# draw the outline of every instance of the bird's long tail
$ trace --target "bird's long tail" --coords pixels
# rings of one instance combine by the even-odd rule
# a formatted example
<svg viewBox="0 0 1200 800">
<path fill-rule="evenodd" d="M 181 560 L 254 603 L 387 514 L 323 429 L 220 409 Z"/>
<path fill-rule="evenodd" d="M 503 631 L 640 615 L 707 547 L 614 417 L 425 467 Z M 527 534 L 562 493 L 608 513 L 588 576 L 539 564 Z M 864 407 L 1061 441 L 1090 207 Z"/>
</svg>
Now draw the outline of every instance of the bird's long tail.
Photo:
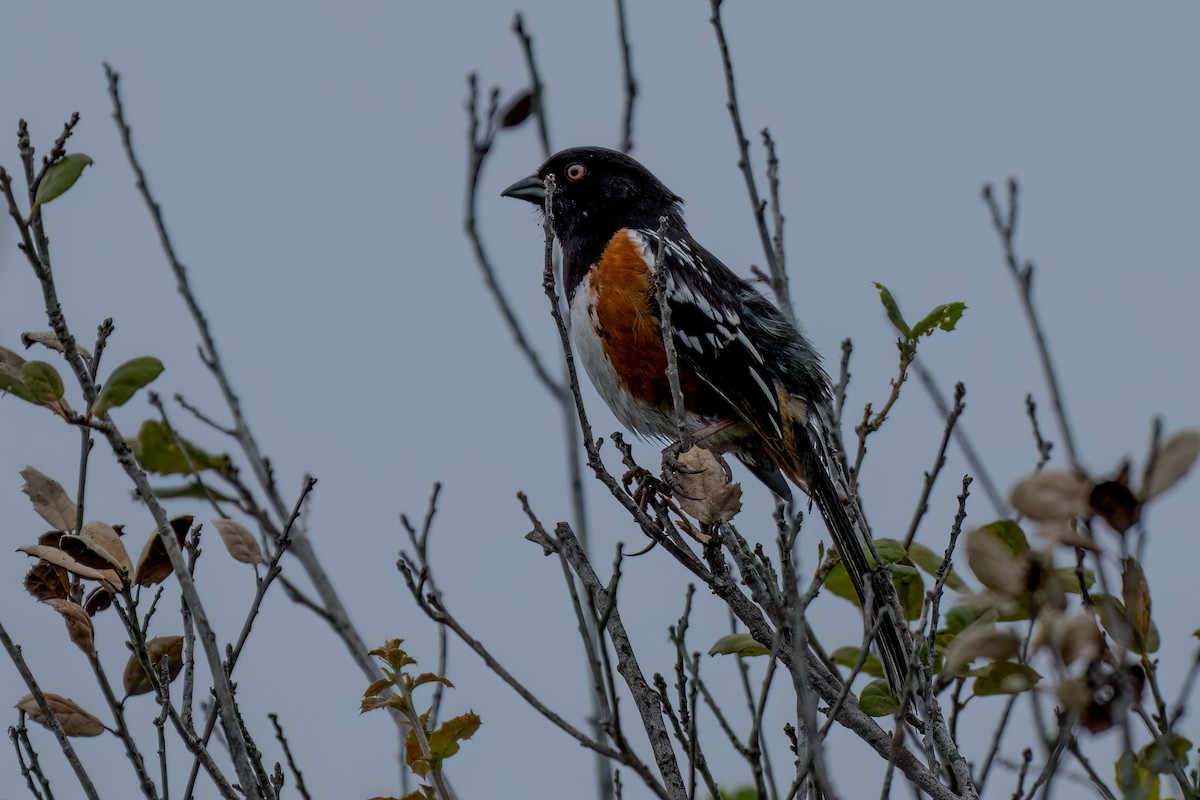
<svg viewBox="0 0 1200 800">
<path fill-rule="evenodd" d="M 908 678 L 912 644 L 904 624 L 904 618 L 891 582 L 891 575 L 885 564 L 872 571 L 864 545 L 864 538 L 869 535 L 865 524 L 856 524 L 847 507 L 850 500 L 848 491 L 839 491 L 830 472 L 835 468 L 832 458 L 824 454 L 819 431 L 810 429 L 807 436 L 796 436 L 796 447 L 802 460 L 804 487 L 819 509 L 864 610 L 866 625 L 877 628 L 875 639 L 888 683 L 895 695 L 901 697 Z M 862 519 L 861 512 L 854 517 Z"/>
</svg>

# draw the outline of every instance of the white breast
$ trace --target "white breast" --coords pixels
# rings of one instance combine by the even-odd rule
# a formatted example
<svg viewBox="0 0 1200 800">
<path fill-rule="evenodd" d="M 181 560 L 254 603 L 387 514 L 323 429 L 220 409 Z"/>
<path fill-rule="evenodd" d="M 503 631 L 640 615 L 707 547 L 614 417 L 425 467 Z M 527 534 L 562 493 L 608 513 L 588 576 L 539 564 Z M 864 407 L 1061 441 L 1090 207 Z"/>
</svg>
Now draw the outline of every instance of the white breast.
<svg viewBox="0 0 1200 800">
<path fill-rule="evenodd" d="M 604 350 L 602 340 L 597 333 L 598 327 L 595 310 L 595 299 L 589 281 L 584 280 L 579 286 L 569 305 L 569 325 L 576 352 L 594 386 L 619 421 L 632 432 L 647 436 L 672 438 L 676 428 L 673 420 L 655 409 L 633 399 L 629 393 L 623 390 L 614 369 Z"/>
</svg>

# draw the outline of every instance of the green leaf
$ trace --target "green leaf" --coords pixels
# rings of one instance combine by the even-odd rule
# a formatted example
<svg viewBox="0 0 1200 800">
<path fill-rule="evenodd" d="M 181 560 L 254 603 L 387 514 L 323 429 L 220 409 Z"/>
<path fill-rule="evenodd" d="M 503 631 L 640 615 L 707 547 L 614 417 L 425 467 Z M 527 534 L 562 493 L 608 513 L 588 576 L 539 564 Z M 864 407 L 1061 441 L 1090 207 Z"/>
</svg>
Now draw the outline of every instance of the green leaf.
<svg viewBox="0 0 1200 800">
<path fill-rule="evenodd" d="M 32 404 L 41 405 L 34 394 L 24 382 L 18 378 L 0 370 L 0 393 L 9 393 Z"/>
<path fill-rule="evenodd" d="M 47 168 L 38 186 L 36 193 L 32 211 L 37 211 L 40 206 L 53 200 L 71 188 L 78 179 L 85 167 L 94 163 L 90 157 L 81 153 L 66 154 Z"/>
<path fill-rule="evenodd" d="M 892 294 L 888 288 L 879 282 L 873 282 L 879 292 L 881 301 L 886 311 L 888 318 L 905 339 L 912 340 L 914 337 L 911 330 L 905 321 Z"/>
<path fill-rule="evenodd" d="M 176 486 L 151 487 L 153 494 L 160 499 L 176 499 L 183 498 L 205 500 L 211 498 L 219 502 L 234 502 L 235 498 L 225 494 L 208 485 L 202 486 L 199 482 Z M 134 500 L 139 500 L 136 490 L 132 492 Z"/>
<path fill-rule="evenodd" d="M 22 367 L 22 371 L 25 384 L 38 403 L 45 404 L 51 404 L 56 402 L 64 396 L 64 384 L 57 370 L 47 362 L 41 361 L 26 361 Z"/>
<path fill-rule="evenodd" d="M 1031 690 L 1043 677 L 1029 666 L 1007 661 L 993 663 L 971 672 L 975 679 L 973 690 L 975 695 L 1017 694 Z"/>
<path fill-rule="evenodd" d="M 131 448 L 142 467 L 148 471 L 160 474 L 192 474 L 188 460 L 196 471 L 213 470 L 224 470 L 228 465 L 228 456 L 210 454 L 182 437 L 178 437 L 183 446 L 181 450 L 169 428 L 158 420 L 147 420 L 142 424 L 136 439 L 130 441 Z M 205 496 L 202 491 L 197 495 L 182 493 L 177 496 L 199 496 L 202 500 Z"/>
<path fill-rule="evenodd" d="M 949 633 L 956 634 L 965 629 L 980 617 L 978 613 L 969 607 L 964 605 L 952 607 L 942 615 L 944 626 L 943 630 Z"/>
<path fill-rule="evenodd" d="M 472 712 L 464 714 L 445 721 L 440 727 L 429 735 L 429 744 L 432 755 L 438 759 L 448 758 L 456 753 L 459 749 L 459 742 L 471 738 L 481 725 L 480 717 Z"/>
<path fill-rule="evenodd" d="M 894 563 L 899 562 L 907 558 L 908 554 L 902 542 L 895 539 L 887 538 L 874 539 L 875 548 L 882 560 L 886 563 Z"/>
<path fill-rule="evenodd" d="M 923 579 L 920 572 L 914 567 L 903 564 L 897 563 L 888 565 L 906 619 L 911 621 L 920 618 L 924 597 L 924 588 Z"/>
<path fill-rule="evenodd" d="M 1028 541 L 1022 528 L 1012 520 L 998 520 L 983 526 L 980 530 L 997 539 L 1007 547 L 1014 556 L 1021 556 L 1030 551 Z"/>
<path fill-rule="evenodd" d="M 770 649 L 760 644 L 748 633 L 723 635 L 713 644 L 709 651 L 709 656 L 729 654 L 736 654 L 743 657 L 766 655 L 770 653 Z"/>
<path fill-rule="evenodd" d="M 1070 566 L 1057 568 L 1056 570 L 1066 592 L 1076 594 L 1080 594 L 1080 586 L 1076 567 Z M 1085 588 L 1090 589 L 1094 585 L 1096 578 L 1094 570 L 1087 568 L 1083 568 Z"/>
<path fill-rule="evenodd" d="M 919 567 L 931 575 L 935 576 L 942 563 L 945 556 L 939 555 L 929 548 L 914 541 L 908 548 L 908 555 Z M 955 591 L 961 592 L 967 590 L 967 585 L 952 568 L 947 575 L 945 585 Z"/>
<path fill-rule="evenodd" d="M 1142 748 L 1137 757 L 1137 762 L 1151 772 L 1159 774 L 1169 774 L 1173 772 L 1173 762 L 1177 762 L 1180 766 L 1186 767 L 1189 753 L 1192 748 L 1191 741 L 1177 734 L 1172 733 L 1166 740 L 1167 747 L 1161 747 L 1156 741 L 1152 741 Z"/>
<path fill-rule="evenodd" d="M 877 679 L 868 683 L 863 689 L 859 697 L 859 703 L 862 711 L 872 717 L 878 717 L 894 715 L 899 710 L 899 702 L 887 684 L 886 680 Z"/>
<path fill-rule="evenodd" d="M 1161 795 L 1160 783 L 1158 775 L 1137 762 L 1135 755 L 1129 750 L 1125 750 L 1115 764 L 1116 786 L 1121 797 L 1127 800 L 1159 800 Z"/>
<path fill-rule="evenodd" d="M 861 603 L 859 599 L 843 562 L 837 562 L 830 571 L 823 586 L 836 596 L 841 597 L 861 607 Z"/>
<path fill-rule="evenodd" d="M 164 369 L 163 364 L 158 359 L 151 356 L 143 356 L 132 359 L 117 367 L 109 377 L 93 404 L 90 413 L 95 416 L 105 416 L 111 408 L 120 406 L 127 402 L 138 390 L 152 382 Z"/>
<path fill-rule="evenodd" d="M 952 331 L 968 306 L 959 301 L 940 305 L 935 308 L 919 322 L 912 326 L 910 338 L 915 340 L 924 335 L 931 335 L 935 329 L 940 329 L 946 331 Z"/>
<path fill-rule="evenodd" d="M 860 649 L 853 646 L 842 646 L 833 651 L 831 658 L 834 663 L 851 669 L 857 664 L 860 654 Z M 872 653 L 868 653 L 863 666 L 861 672 L 874 677 L 884 677 L 881 661 Z"/>
<path fill-rule="evenodd" d="M 723 790 L 719 791 L 721 800 L 758 800 L 759 796 L 755 787 L 751 786 L 744 786 L 736 789 L 731 792 Z"/>
</svg>

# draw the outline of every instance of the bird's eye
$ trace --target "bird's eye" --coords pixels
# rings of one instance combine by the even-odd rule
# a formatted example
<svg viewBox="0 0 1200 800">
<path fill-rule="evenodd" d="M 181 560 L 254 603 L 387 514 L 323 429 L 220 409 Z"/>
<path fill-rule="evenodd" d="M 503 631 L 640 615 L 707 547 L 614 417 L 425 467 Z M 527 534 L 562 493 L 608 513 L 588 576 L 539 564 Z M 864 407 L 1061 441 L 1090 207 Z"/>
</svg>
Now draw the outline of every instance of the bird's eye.
<svg viewBox="0 0 1200 800">
<path fill-rule="evenodd" d="M 587 170 L 585 166 L 579 163 L 573 163 L 568 165 L 565 171 L 565 174 L 568 179 L 572 181 L 577 181 L 581 179 L 587 174 Z"/>
</svg>

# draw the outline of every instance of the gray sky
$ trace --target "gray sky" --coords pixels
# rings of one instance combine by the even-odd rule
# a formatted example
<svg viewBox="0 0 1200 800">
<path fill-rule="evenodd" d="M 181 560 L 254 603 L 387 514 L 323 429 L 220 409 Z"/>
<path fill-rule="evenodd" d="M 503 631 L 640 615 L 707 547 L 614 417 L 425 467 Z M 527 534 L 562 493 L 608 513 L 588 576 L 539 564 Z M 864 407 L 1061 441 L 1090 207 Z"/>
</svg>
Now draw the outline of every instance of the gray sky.
<svg viewBox="0 0 1200 800">
<path fill-rule="evenodd" d="M 579 723 L 587 712 L 581 661 L 559 567 L 521 539 L 528 527 L 512 495 L 524 489 L 544 521 L 567 518 L 558 416 L 508 339 L 460 232 L 465 147 L 464 74 L 475 69 L 509 95 L 526 83 L 507 3 L 274 4 L 189 7 L 24 4 L 7 9 L 0 90 L 1 164 L 19 167 L 11 132 L 23 115 L 44 152 L 71 110 L 84 116 L 71 147 L 96 159 L 76 187 L 46 210 L 57 276 L 70 323 L 83 341 L 106 315 L 117 321 L 107 364 L 149 352 L 168 365 L 155 387 L 223 416 L 110 121 L 101 60 L 119 69 L 137 147 L 257 435 L 292 492 L 306 470 L 319 477 L 310 520 L 322 557 L 369 642 L 403 636 L 424 666 L 434 664 L 434 635 L 394 572 L 401 510 L 420 515 L 433 480 L 445 482 L 432 556 L 450 608 L 548 702 Z M 967 427 L 1003 487 L 1036 462 L 1022 401 L 1028 390 L 1049 410 L 1025 325 L 979 190 L 982 182 L 1022 179 L 1021 253 L 1037 261 L 1036 289 L 1085 461 L 1102 473 L 1126 455 L 1142 458 L 1152 414 L 1164 414 L 1168 430 L 1197 423 L 1200 171 L 1195 4 L 864 4 L 728 3 L 725 12 L 756 168 L 764 167 L 755 132 L 769 125 L 780 149 L 793 296 L 808 333 L 832 362 L 844 336 L 856 342 L 849 409 L 886 397 L 896 354 L 871 281 L 889 284 L 911 317 L 949 299 L 971 306 L 958 331 L 928 340 L 920 356 L 945 384 L 968 384 Z M 707 3 L 630 3 L 634 64 L 640 86 L 633 153 L 685 199 L 695 236 L 741 274 L 762 258 L 737 164 Z M 395 792 L 394 736 L 387 718 L 356 714 L 363 681 L 339 642 L 318 620 L 273 594 L 236 674 L 245 711 L 270 759 L 278 756 L 264 715 L 279 712 L 315 797 L 362 797 Z M 452 648 L 448 712 L 478 711 L 485 726 L 447 767 L 462 796 L 587 796 L 592 758 L 527 709 L 462 647 Z M 546 82 L 553 146 L 617 143 L 620 78 L 612 4 L 538 1 L 522 5 Z M 483 178 L 482 226 L 502 279 L 540 352 L 557 347 L 540 286 L 541 230 L 529 208 L 497 195 L 541 160 L 532 126 L 502 137 Z M 877 535 L 903 535 L 942 426 L 915 382 L 871 445 L 863 483 Z M 1 401 L 0 500 L 10 549 L 31 541 L 45 528 L 18 490 L 27 462 L 74 487 L 79 435 L 48 415 L 8 397 Z M 1192 601 L 1172 605 L 1172 588 L 1194 580 L 1194 479 L 1152 510 L 1147 566 L 1163 636 L 1163 677 L 1172 697 L 1191 654 L 1183 635 L 1198 626 Z M 24 556 L 0 558 L 0 614 L 46 687 L 105 717 L 103 701 L 55 615 L 23 594 Z M 681 610 L 686 577 L 662 552 L 626 562 L 622 607 L 649 673 L 673 668 L 665 631 Z M 6 226 L 0 228 L 0 344 L 15 348 L 21 331 L 47 328 L 36 285 Z M 198 576 L 222 640 L 235 636 L 254 584 L 211 537 Z M 152 526 L 97 443 L 86 517 L 127 524 L 136 550 Z M 605 573 L 617 540 L 640 545 L 636 531 L 600 486 L 589 486 L 597 566 Z M 833 740 L 836 784 L 848 798 L 877 792 L 876 759 L 842 736 Z M 115 738 L 77 743 L 109 798 L 137 790 Z M 942 548 L 964 464 L 953 455 L 920 538 Z M 814 613 L 830 647 L 859 640 L 851 606 L 831 596 Z M 728 630 L 724 609 L 699 595 L 690 637 L 697 650 Z M 97 619 L 97 639 L 110 674 L 119 674 L 126 656 L 112 612 Z M 743 532 L 768 542 L 766 492 L 749 485 Z M 75 786 L 47 735 L 32 733 L 61 797 Z M 779 729 L 790 713 L 790 691 L 780 685 L 770 728 L 777 765 L 787 764 Z M 0 797 L 22 796 L 12 751 L 0 747 Z M 729 786 L 748 781 L 748 771 L 713 746 L 717 778 Z M 0 707 L 26 693 L 12 665 L 0 658 Z M 709 680 L 736 700 L 734 664 L 706 659 Z M 151 411 L 142 398 L 113 415 L 129 436 Z M 154 631 L 177 633 L 176 595 L 169 591 Z M 964 719 L 985 729 L 1000 701 L 976 701 Z M 617 425 L 586 386 L 593 422 L 603 432 Z M 146 735 L 155 704 L 145 696 L 129 702 Z M 979 491 L 969 505 L 971 524 L 995 518 Z M 1002 771 L 988 794 L 1009 796 L 1014 778 Z M 1017 724 L 1007 738 L 1010 755 L 1031 739 Z M 214 450 L 224 445 L 194 425 L 185 433 Z M 815 534 L 804 540 L 805 569 L 815 566 Z M 968 757 L 981 758 L 987 740 L 970 739 Z M 644 796 L 626 773 L 627 798 Z"/>
</svg>

